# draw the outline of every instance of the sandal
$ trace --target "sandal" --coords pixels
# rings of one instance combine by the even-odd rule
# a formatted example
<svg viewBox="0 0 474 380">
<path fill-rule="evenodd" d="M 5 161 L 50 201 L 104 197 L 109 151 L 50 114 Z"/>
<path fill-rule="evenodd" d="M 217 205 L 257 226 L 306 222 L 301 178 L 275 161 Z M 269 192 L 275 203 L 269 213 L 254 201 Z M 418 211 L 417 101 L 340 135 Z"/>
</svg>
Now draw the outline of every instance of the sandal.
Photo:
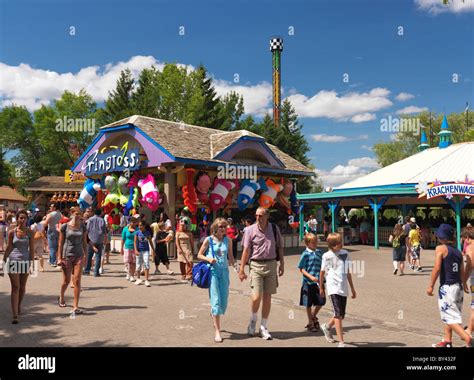
<svg viewBox="0 0 474 380">
<path fill-rule="evenodd" d="M 315 329 L 317 329 L 314 331 L 318 331 L 320 330 L 320 326 L 319 321 L 317 317 L 316 316 L 313 320 Z"/>
<path fill-rule="evenodd" d="M 57 300 L 59 307 L 63 308 L 67 307 L 67 304 L 65 302 L 61 303 L 60 298 L 60 297 L 59 295 Z"/>
<path fill-rule="evenodd" d="M 220 338 L 215 337 L 214 341 L 216 342 L 214 343 L 222 343 L 223 341 L 223 340 L 220 336 Z"/>
<path fill-rule="evenodd" d="M 19 322 L 18 317 L 14 317 L 12 320 L 12 324 L 18 324 Z"/>
<path fill-rule="evenodd" d="M 84 312 L 80 309 L 76 309 L 71 312 L 77 315 L 82 315 L 83 313 Z"/>
</svg>

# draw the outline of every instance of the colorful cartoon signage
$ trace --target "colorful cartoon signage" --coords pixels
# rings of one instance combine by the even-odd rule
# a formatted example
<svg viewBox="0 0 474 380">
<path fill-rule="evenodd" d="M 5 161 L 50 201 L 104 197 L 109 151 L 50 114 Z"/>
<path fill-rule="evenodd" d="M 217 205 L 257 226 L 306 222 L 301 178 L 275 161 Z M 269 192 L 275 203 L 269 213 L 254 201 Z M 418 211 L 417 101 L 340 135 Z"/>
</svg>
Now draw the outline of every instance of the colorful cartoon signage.
<svg viewBox="0 0 474 380">
<path fill-rule="evenodd" d="M 99 153 L 99 149 L 96 150 L 90 155 L 82 166 L 82 170 L 85 170 L 85 174 L 87 177 L 106 173 L 124 171 L 131 171 L 139 169 L 139 151 L 137 148 L 128 150 L 128 141 L 119 149 L 116 147 L 108 147 L 111 148 L 117 148 L 104 152 L 103 148 Z"/>
<path fill-rule="evenodd" d="M 426 199 L 431 199 L 439 197 L 446 197 L 447 199 L 451 199 L 455 196 L 464 196 L 465 198 L 469 198 L 474 195 L 474 180 L 471 180 L 466 176 L 464 180 L 462 181 L 447 183 L 441 183 L 438 179 L 431 183 L 425 182 L 420 182 L 416 188 L 416 189 L 419 194 L 419 198 L 426 197 Z"/>
</svg>

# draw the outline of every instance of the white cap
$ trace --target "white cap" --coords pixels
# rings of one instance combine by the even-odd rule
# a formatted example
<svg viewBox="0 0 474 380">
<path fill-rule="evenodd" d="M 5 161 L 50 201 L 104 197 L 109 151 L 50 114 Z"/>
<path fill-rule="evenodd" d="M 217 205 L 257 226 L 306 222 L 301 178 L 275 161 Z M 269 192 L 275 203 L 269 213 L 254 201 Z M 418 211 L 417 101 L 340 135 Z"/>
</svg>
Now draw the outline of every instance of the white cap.
<svg viewBox="0 0 474 380">
<path fill-rule="evenodd" d="M 39 212 L 41 210 L 39 208 L 35 208 L 35 212 Z"/>
<path fill-rule="evenodd" d="M 411 218 L 410 219 L 411 224 L 412 223 L 416 223 L 416 219 L 417 218 L 413 217 Z"/>
</svg>

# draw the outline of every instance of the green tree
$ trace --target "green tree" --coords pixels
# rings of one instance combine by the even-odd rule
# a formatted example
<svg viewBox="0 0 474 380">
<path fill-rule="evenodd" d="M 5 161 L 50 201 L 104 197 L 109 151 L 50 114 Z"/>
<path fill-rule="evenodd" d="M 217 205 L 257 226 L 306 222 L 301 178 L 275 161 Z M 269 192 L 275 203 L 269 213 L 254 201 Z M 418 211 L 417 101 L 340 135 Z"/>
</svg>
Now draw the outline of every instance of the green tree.
<svg viewBox="0 0 474 380">
<path fill-rule="evenodd" d="M 143 69 L 139 75 L 137 87 L 135 91 L 132 95 L 132 103 L 133 113 L 150 117 L 159 117 L 160 103 L 160 98 L 158 82 L 159 80 L 159 73 L 153 65 L 150 69 Z"/>
<path fill-rule="evenodd" d="M 223 121 L 217 128 L 222 130 L 229 131 L 236 130 L 238 127 L 241 120 L 242 115 L 244 114 L 243 97 L 235 92 L 232 91 L 227 94 L 221 98 L 221 102 L 218 106 L 219 119 Z"/>
<path fill-rule="evenodd" d="M 11 168 L 8 164 L 5 158 L 5 153 L 0 150 L 0 186 L 11 186 L 11 181 L 12 175 Z"/>
<path fill-rule="evenodd" d="M 120 76 L 117 82 L 116 89 L 109 93 L 109 96 L 105 103 L 105 107 L 97 113 L 97 117 L 100 126 L 102 126 L 127 117 L 133 115 L 134 108 L 132 102 L 132 94 L 134 86 L 134 81 L 130 70 L 127 68 L 121 72 Z"/>
<path fill-rule="evenodd" d="M 394 141 L 377 143 L 373 147 L 374 152 L 380 165 L 384 167 L 410 156 L 418 152 L 418 146 L 420 143 L 420 133 L 416 131 L 403 131 L 396 134 Z M 430 146 L 434 147 L 438 146 L 439 142 L 438 134 L 441 130 L 441 126 L 444 115 L 442 114 L 432 115 L 431 125 L 432 129 L 430 134 L 430 116 L 429 112 L 423 112 L 416 115 L 403 115 L 400 119 L 420 119 L 420 124 L 424 127 Z M 456 143 L 468 141 L 474 141 L 474 130 L 466 130 L 466 112 L 454 113 L 447 115 L 449 128 L 452 132 L 452 142 Z M 469 113 L 469 125 L 473 126 L 472 113 Z"/>
</svg>

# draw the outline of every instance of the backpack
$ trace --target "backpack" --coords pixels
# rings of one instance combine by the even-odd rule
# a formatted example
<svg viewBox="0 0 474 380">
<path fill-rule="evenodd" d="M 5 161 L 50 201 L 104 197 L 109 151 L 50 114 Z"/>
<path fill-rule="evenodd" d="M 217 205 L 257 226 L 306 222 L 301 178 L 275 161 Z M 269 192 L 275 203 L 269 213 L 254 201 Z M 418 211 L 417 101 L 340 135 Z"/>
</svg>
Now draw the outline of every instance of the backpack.
<svg viewBox="0 0 474 380">
<path fill-rule="evenodd" d="M 201 261 L 193 267 L 192 272 L 192 279 L 191 286 L 195 284 L 200 288 L 208 289 L 210 287 L 211 279 L 211 265 L 205 261 Z M 215 258 L 213 247 L 212 239 L 213 238 L 209 237 L 209 242 L 210 248 L 213 258 Z"/>
<path fill-rule="evenodd" d="M 275 244 L 276 256 L 276 260 L 279 261 L 280 261 L 279 252 L 279 247 L 280 249 L 279 242 L 279 241 L 277 233 L 277 228 L 275 224 L 271 223 L 272 231 L 274 235 Z"/>
<path fill-rule="evenodd" d="M 396 237 L 394 237 L 392 241 L 392 246 L 393 248 L 397 248 L 400 247 L 401 243 L 400 245 L 400 236 Z"/>
</svg>

